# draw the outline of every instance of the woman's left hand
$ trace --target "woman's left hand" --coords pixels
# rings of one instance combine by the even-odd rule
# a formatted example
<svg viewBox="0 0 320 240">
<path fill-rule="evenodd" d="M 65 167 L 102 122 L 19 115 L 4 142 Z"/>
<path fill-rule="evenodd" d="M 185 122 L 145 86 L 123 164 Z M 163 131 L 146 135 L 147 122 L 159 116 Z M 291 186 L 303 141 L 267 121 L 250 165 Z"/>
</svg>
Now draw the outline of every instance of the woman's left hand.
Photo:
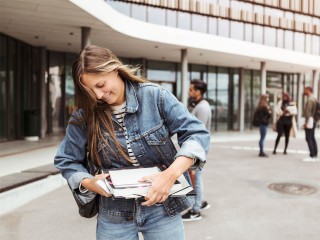
<svg viewBox="0 0 320 240">
<path fill-rule="evenodd" d="M 165 171 L 159 173 L 144 177 L 139 181 L 144 182 L 151 182 L 152 184 L 148 191 L 146 196 L 145 197 L 146 201 L 141 204 L 144 206 L 151 206 L 157 203 L 161 203 L 165 201 L 168 198 L 170 190 L 172 187 L 176 179 L 172 178 L 171 179 Z"/>
</svg>

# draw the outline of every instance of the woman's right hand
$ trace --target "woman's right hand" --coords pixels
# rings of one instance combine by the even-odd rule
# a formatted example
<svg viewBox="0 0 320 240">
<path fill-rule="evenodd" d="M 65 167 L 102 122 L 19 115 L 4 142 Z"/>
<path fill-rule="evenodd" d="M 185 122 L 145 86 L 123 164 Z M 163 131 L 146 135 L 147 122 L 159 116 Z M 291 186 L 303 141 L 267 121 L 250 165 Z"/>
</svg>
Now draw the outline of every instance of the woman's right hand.
<svg viewBox="0 0 320 240">
<path fill-rule="evenodd" d="M 104 181 L 105 179 L 109 174 L 96 174 L 93 179 L 86 178 L 82 180 L 81 185 L 88 190 L 96 193 L 106 197 L 110 197 L 111 195 L 112 194 L 108 194 L 102 187 L 101 188 L 97 182 L 99 180 L 100 180 Z"/>
</svg>

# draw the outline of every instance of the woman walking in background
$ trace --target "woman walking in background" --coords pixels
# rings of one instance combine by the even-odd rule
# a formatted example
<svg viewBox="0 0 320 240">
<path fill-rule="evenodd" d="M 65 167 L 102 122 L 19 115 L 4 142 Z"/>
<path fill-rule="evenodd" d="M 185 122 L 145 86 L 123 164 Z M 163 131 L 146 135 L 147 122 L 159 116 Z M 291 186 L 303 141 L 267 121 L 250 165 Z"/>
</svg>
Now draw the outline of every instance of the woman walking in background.
<svg viewBox="0 0 320 240">
<path fill-rule="evenodd" d="M 259 155 L 261 157 L 269 157 L 265 154 L 264 149 L 264 143 L 267 132 L 268 124 L 269 124 L 269 120 L 271 117 L 271 110 L 269 104 L 269 95 L 265 94 L 262 94 L 259 99 L 259 103 L 258 104 L 254 115 L 254 119 L 255 125 L 259 126 L 260 132 L 260 137 L 259 146 L 260 150 Z"/>
<path fill-rule="evenodd" d="M 284 132 L 285 138 L 285 143 L 284 154 L 287 154 L 287 149 L 289 141 L 290 133 L 291 129 L 293 125 L 293 116 L 297 114 L 297 109 L 294 103 L 292 102 L 288 93 L 283 93 L 283 95 L 282 100 L 279 101 L 275 110 L 276 113 L 278 118 L 276 125 L 276 128 L 278 135 L 276 139 L 275 145 L 274 149 L 273 154 L 276 154 L 276 150 L 282 135 Z"/>
</svg>

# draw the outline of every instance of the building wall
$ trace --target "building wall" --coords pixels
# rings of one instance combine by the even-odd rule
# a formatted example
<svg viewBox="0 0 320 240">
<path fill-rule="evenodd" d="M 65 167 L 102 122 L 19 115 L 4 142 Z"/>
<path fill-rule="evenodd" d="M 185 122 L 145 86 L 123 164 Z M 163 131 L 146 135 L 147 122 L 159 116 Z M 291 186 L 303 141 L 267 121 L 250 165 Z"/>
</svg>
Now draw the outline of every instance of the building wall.
<svg viewBox="0 0 320 240">
<path fill-rule="evenodd" d="M 199 32 L 256 43 L 301 52 L 317 55 L 320 55 L 320 2 L 315 0 L 265 1 L 210 0 L 204 0 L 200 1 L 192 0 L 173 1 L 133 0 L 116 1 L 114 0 L 107 0 L 105 1 L 117 10 L 126 15 L 139 20 L 152 23 Z"/>
</svg>

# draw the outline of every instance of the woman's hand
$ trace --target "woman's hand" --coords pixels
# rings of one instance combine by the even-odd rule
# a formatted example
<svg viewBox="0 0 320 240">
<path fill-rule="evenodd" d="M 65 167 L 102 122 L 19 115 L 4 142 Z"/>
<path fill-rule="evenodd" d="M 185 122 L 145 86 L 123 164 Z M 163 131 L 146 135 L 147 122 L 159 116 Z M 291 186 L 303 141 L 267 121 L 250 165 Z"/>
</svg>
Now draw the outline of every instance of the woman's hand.
<svg viewBox="0 0 320 240">
<path fill-rule="evenodd" d="M 157 203 L 161 203 L 165 201 L 168 198 L 170 190 L 172 187 L 176 179 L 172 177 L 170 177 L 170 175 L 165 171 L 159 173 L 144 177 L 140 180 L 138 181 L 143 182 L 151 182 L 151 186 L 149 189 L 145 198 L 146 201 L 142 203 L 142 205 L 147 206 L 151 206 Z"/>
<path fill-rule="evenodd" d="M 81 183 L 82 186 L 88 190 L 96 193 L 106 197 L 110 197 L 112 195 L 110 194 L 109 194 L 98 185 L 97 181 L 100 180 L 104 181 L 107 176 L 109 176 L 109 174 L 96 174 L 95 177 L 91 179 L 87 178 L 83 179 Z"/>
<path fill-rule="evenodd" d="M 162 172 L 142 178 L 140 181 L 145 182 L 151 182 L 152 184 L 148 191 L 147 195 L 145 197 L 146 201 L 141 204 L 144 206 L 151 206 L 157 203 L 162 203 L 168 198 L 170 190 L 175 182 L 181 174 L 190 168 L 195 161 L 191 158 L 183 156 L 178 156 L 175 160 L 167 169 Z"/>
</svg>

